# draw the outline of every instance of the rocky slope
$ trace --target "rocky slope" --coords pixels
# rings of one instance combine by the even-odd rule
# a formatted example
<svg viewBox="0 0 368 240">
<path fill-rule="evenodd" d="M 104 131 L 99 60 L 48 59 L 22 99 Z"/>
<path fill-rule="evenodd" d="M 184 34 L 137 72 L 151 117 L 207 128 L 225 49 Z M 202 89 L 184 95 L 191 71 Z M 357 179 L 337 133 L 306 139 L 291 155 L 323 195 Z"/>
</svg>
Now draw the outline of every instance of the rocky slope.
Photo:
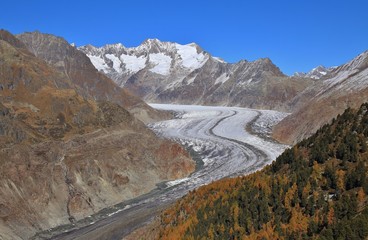
<svg viewBox="0 0 368 240">
<path fill-rule="evenodd" d="M 304 138 L 309 136 L 317 130 L 321 126 L 329 121 L 338 114 L 343 112 L 348 107 L 357 108 L 364 102 L 368 100 L 368 52 L 364 52 L 346 64 L 336 68 L 324 78 L 317 81 L 293 99 L 290 103 L 294 109 L 293 113 L 280 122 L 274 129 L 274 137 L 284 143 L 294 143 Z"/>
<path fill-rule="evenodd" d="M 53 35 L 40 33 L 41 32 L 29 32 L 18 35 L 17 38 L 19 39 L 27 46 L 28 50 L 54 67 L 65 75 L 77 88 L 78 93 L 84 96 L 93 98 L 97 100 L 101 100 L 114 102 L 129 110 L 134 115 L 144 122 L 149 122 L 153 120 L 161 119 L 168 116 L 151 108 L 140 99 L 130 93 L 126 89 L 122 89 L 116 86 L 114 82 L 103 74 L 99 73 L 86 55 L 79 51 L 62 38 Z"/>
<path fill-rule="evenodd" d="M 193 43 L 185 45 L 168 42 L 162 42 L 156 39 L 148 39 L 139 46 L 134 48 L 127 48 L 120 44 L 107 45 L 99 48 L 89 45 L 77 48 L 84 52 L 89 57 L 96 68 L 111 78 L 120 86 L 125 88 L 150 102 L 192 104 L 220 105 L 239 106 L 257 108 L 278 109 L 287 110 L 285 104 L 313 82 L 311 79 L 290 78 L 286 76 L 268 59 L 260 59 L 253 62 L 243 61 L 233 64 L 229 64 L 218 58 L 212 56 Z"/>
<path fill-rule="evenodd" d="M 0 239 L 27 239 L 39 231 L 74 221 L 87 216 L 104 208 L 154 189 L 156 183 L 185 176 L 194 170 L 194 164 L 183 148 L 176 144 L 165 140 L 159 139 L 138 120 L 122 107 L 117 104 L 105 101 L 96 101 L 78 93 L 84 89 L 74 85 L 74 79 L 66 76 L 69 72 L 64 73 L 50 66 L 27 50 L 24 44 L 8 32 L 1 30 L 0 35 L 0 206 Z"/>
</svg>

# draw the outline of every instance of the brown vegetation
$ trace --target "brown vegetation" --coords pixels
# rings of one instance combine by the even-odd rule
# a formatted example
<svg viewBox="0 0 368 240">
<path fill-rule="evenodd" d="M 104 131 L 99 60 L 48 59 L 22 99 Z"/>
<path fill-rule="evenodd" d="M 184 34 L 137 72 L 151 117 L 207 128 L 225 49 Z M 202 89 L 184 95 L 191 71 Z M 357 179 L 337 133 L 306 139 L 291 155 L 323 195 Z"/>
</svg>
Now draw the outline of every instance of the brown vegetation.
<svg viewBox="0 0 368 240">
<path fill-rule="evenodd" d="M 140 121 L 118 104 L 105 101 L 96 101 L 78 93 L 78 88 L 65 75 L 36 57 L 22 46 L 16 38 L 9 33 L 0 30 L 0 205 L 0 238 L 11 239 L 27 239 L 39 231 L 78 220 L 105 208 L 147 192 L 155 188 L 155 184 L 163 181 L 185 176 L 194 170 L 194 163 L 180 146 L 167 140 L 159 139 Z"/>
</svg>

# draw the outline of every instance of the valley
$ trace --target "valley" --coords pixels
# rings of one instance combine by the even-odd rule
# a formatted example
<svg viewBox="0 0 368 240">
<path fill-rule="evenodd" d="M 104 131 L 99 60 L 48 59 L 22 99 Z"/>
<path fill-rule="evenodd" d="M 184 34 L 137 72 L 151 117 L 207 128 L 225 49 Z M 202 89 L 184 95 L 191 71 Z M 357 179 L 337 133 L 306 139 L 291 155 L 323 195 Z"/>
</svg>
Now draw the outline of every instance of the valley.
<svg viewBox="0 0 368 240">
<path fill-rule="evenodd" d="M 3 1 L 0 34 L 0 240 L 111 240 L 186 240 L 323 239 L 368 239 L 368 22 L 366 18 L 367 1 L 344 1 L 333 3 L 322 1 L 184 1 L 91 1 L 54 2 Z"/>
<path fill-rule="evenodd" d="M 232 177 L 251 173 L 271 163 L 287 146 L 276 143 L 266 136 L 271 135 L 271 128 L 285 117 L 286 113 L 267 110 L 257 110 L 234 107 L 222 107 L 151 104 L 153 108 L 174 112 L 176 119 L 161 121 L 148 125 L 159 137 L 171 139 L 185 146 L 197 161 L 197 170 L 188 177 L 163 183 L 150 193 L 107 209 L 74 224 L 60 227 L 39 233 L 33 239 L 120 239 L 135 229 L 143 225 L 163 209 L 192 190 L 204 185 L 223 178 Z"/>
</svg>

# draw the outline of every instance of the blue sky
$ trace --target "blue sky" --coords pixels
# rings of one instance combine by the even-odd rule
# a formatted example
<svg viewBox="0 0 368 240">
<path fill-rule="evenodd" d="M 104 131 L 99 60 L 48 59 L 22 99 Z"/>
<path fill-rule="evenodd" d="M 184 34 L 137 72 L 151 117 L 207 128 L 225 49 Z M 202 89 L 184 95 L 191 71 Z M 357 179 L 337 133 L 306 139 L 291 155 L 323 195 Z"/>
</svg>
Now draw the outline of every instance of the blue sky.
<svg viewBox="0 0 368 240">
<path fill-rule="evenodd" d="M 343 64 L 362 52 L 368 50 L 368 0 L 337 0 L 333 1 L 321 0 L 280 0 L 276 1 L 266 0 L 221 0 L 203 1 L 199 0 L 175 1 L 164 0 L 94 1 L 43 1 L 39 0 L 29 1 L 17 0 L 19 1 L 3 1 L 1 5 L 3 10 L 0 16 L 0 27 L 15 33 L 38 30 L 42 32 L 63 36 L 67 40 L 78 45 L 92 44 L 98 46 L 106 44 L 120 42 L 127 47 L 136 46 L 148 38 L 157 38 L 163 41 L 171 41 L 183 44 L 195 42 L 211 54 L 222 58 L 228 62 L 234 62 L 244 59 L 251 61 L 263 57 L 269 57 L 285 74 L 291 74 L 296 71 L 308 71 L 318 65 L 333 66 Z"/>
</svg>

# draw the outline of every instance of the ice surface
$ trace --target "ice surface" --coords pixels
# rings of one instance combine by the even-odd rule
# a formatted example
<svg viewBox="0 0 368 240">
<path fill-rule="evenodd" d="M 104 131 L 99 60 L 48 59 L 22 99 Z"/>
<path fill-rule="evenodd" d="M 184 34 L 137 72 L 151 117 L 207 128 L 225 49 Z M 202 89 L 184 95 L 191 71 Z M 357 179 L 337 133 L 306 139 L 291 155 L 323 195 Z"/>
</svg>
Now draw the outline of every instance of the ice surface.
<svg viewBox="0 0 368 240">
<path fill-rule="evenodd" d="M 106 54 L 105 56 L 113 62 L 113 67 L 116 72 L 121 73 L 122 71 L 121 66 L 120 68 L 121 63 L 120 59 L 114 55 L 112 54 Z"/>
<path fill-rule="evenodd" d="M 257 126 L 254 131 L 261 133 L 269 131 L 270 128 L 288 114 L 272 111 L 267 111 L 233 107 L 220 107 L 189 105 L 177 105 L 151 104 L 151 106 L 158 109 L 175 111 L 180 118 L 155 123 L 150 126 L 158 135 L 172 139 L 190 148 L 200 156 L 204 164 L 203 169 L 196 172 L 187 178 L 170 182 L 166 185 L 181 187 L 191 189 L 210 182 L 216 180 L 226 177 L 246 174 L 257 170 L 272 162 L 287 146 L 276 143 L 272 140 L 260 138 L 257 134 L 252 134 L 246 131 L 246 126 L 254 120 Z"/>
<path fill-rule="evenodd" d="M 251 126 L 252 131 L 256 133 L 267 137 L 271 137 L 272 129 L 272 127 L 282 120 L 284 118 L 289 115 L 289 113 L 281 112 L 270 110 L 258 110 L 262 113 L 257 120 Z"/>
</svg>

